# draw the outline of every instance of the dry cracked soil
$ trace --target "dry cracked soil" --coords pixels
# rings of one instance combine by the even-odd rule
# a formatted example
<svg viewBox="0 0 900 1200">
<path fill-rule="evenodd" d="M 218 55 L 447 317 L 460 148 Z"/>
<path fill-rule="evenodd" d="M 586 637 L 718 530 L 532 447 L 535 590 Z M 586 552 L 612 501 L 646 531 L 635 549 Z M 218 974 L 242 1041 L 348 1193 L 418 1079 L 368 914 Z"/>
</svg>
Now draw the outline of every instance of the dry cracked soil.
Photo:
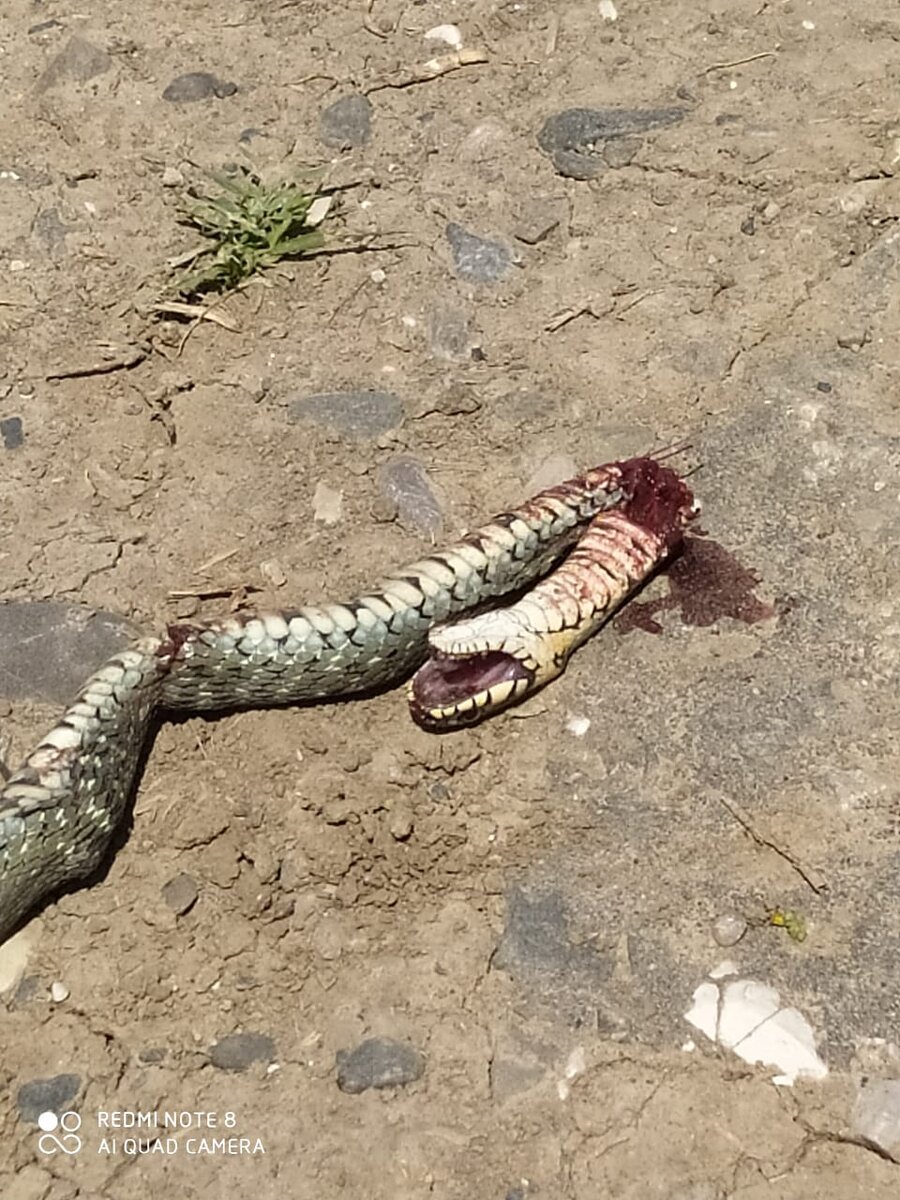
<svg viewBox="0 0 900 1200">
<path fill-rule="evenodd" d="M 898 1194 L 898 757 L 900 362 L 900 18 L 873 0 L 616 1 L 240 0 L 236 3 L 4 0 L 0 35 L 0 753 L 18 761 L 85 675 L 130 632 L 242 602 L 276 607 L 343 596 L 574 469 L 686 439 L 705 533 L 539 697 L 477 729 L 434 738 L 409 723 L 402 689 L 363 701 L 162 724 L 117 852 L 93 886 L 58 898 L 8 946 L 0 1041 L 0 1173 L 5 1200 L 134 1200 L 158 1189 L 200 1200 L 247 1188 L 258 1198 L 310 1198 L 794 1200 Z M 287 264 L 193 322 L 155 311 L 168 262 L 196 245 L 176 214 L 183 189 L 234 162 L 268 176 L 324 167 L 338 200 L 324 227 L 333 254 Z M 724 959 L 802 1014 L 829 1074 L 784 1085 L 685 1022 L 693 992 Z M 457 51 L 425 33 L 456 23 L 465 53 L 443 74 L 426 65 Z M 774 909 L 800 915 L 805 941 L 770 921 Z M 727 915 L 743 938 L 725 949 L 713 935 Z"/>
</svg>

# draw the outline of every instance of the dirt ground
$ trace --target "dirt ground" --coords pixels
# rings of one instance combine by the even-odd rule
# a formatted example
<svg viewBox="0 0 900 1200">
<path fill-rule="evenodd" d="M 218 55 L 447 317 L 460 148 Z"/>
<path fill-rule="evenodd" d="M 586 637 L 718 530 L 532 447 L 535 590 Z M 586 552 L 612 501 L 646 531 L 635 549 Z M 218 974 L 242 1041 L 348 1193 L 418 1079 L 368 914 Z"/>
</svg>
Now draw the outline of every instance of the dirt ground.
<svg viewBox="0 0 900 1200">
<path fill-rule="evenodd" d="M 617 0 L 617 20 L 603 20 L 595 0 L 213 3 L 6 0 L 0 30 L 4 104 L 0 125 L 0 593 L 5 601 L 56 600 L 122 614 L 142 629 L 228 602 L 171 598 L 171 592 L 258 588 L 251 601 L 276 607 L 345 596 L 420 553 L 430 539 L 386 506 L 380 470 L 402 455 L 422 463 L 442 507 L 440 541 L 525 498 L 535 478 L 689 438 L 705 530 L 727 552 L 707 581 L 719 606 L 691 602 L 691 576 L 655 579 L 638 610 L 581 650 L 564 678 L 524 707 L 470 732 L 432 738 L 409 723 L 402 689 L 369 701 L 164 724 L 146 764 L 128 836 L 102 880 L 51 905 L 24 933 L 27 964 L 0 1017 L 0 1119 L 7 1200 L 144 1197 L 151 1188 L 202 1199 L 249 1186 L 257 1197 L 639 1197 L 702 1200 L 896 1195 L 898 1166 L 860 1141 L 853 1105 L 866 1079 L 897 1077 L 897 662 L 900 259 L 897 96 L 900 23 L 872 1 L 735 0 L 726 4 Z M 235 161 L 268 173 L 324 164 L 344 189 L 328 238 L 377 247 L 292 265 L 222 306 L 233 328 L 160 319 L 151 312 L 166 261 L 195 245 L 174 211 L 180 182 Z M 683 1020 L 695 987 L 726 956 L 741 974 L 768 982 L 811 1021 L 829 1077 L 788 1087 L 705 1039 Z M 637 137 L 590 181 L 563 177 L 536 142 L 545 119 L 567 108 L 682 108 L 680 120 Z M 251 1148 L 145 1152 L 106 1144 L 102 1112 L 212 1113 Z M 413 1043 L 425 1072 L 406 1086 L 350 1094 L 337 1087 L 335 1056 L 374 1036 Z M 391 391 L 403 417 L 370 434 L 296 416 L 298 399 L 350 389 Z M 42 1079 L 81 1120 L 81 1153 L 44 1152 L 21 1090 Z M 493 284 L 459 277 L 448 222 L 510 248 L 509 269 Z M 1 708 L 4 757 L 18 761 L 60 709 L 36 693 Z M 371 136 L 344 151 L 319 139 L 322 110 L 354 91 L 371 100 Z M 426 60 L 450 50 L 422 35 L 448 21 L 486 61 L 417 81 Z M 207 70 L 238 90 L 183 105 L 161 97 L 172 78 Z M 212 1049 L 233 1033 L 258 1034 L 256 1060 L 228 1071 Z M 712 939 L 713 921 L 732 910 L 752 920 L 744 939 L 726 951 Z M 802 912 L 809 934 L 801 944 L 764 921 L 775 906 Z M 339 520 L 315 519 L 318 486 L 343 494 Z"/>
</svg>

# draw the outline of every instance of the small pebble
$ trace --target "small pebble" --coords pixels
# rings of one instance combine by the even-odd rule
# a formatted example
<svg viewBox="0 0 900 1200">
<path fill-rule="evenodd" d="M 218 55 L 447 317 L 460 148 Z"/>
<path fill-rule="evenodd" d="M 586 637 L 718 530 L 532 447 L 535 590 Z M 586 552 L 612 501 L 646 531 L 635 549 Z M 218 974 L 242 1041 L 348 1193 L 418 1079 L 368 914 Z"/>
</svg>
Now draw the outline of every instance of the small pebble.
<svg viewBox="0 0 900 1200">
<path fill-rule="evenodd" d="M 321 114 L 319 122 L 319 138 L 327 146 L 337 149 L 358 147 L 364 145 L 369 141 L 371 134 L 372 104 L 366 96 L 360 93 L 351 93 L 340 98 L 327 107 Z"/>
<path fill-rule="evenodd" d="M 338 1087 L 347 1094 L 358 1094 L 371 1088 L 379 1089 L 406 1085 L 422 1077 L 425 1069 L 425 1060 L 419 1050 L 410 1043 L 386 1038 L 369 1038 L 350 1051 L 339 1051 L 336 1056 Z"/>
<path fill-rule="evenodd" d="M 169 83 L 162 94 L 163 100 L 174 103 L 193 103 L 212 98 L 225 98 L 235 94 L 239 90 L 235 83 L 221 80 L 213 74 L 206 72 L 190 72 L 178 76 Z"/>
<path fill-rule="evenodd" d="M 573 716 L 567 721 L 566 726 L 567 731 L 579 738 L 585 736 L 590 726 L 591 722 L 589 718 L 582 716 Z"/>
<path fill-rule="evenodd" d="M 606 21 L 613 22 L 617 20 L 618 13 L 615 5 L 612 0 L 599 0 L 598 8 L 601 18 Z"/>
<path fill-rule="evenodd" d="M 24 443 L 24 436 L 22 419 L 17 416 L 0 420 L 0 439 L 5 450 L 14 450 L 20 448 Z"/>
<path fill-rule="evenodd" d="M 561 111 L 547 118 L 538 134 L 537 142 L 541 150 L 550 157 L 560 175 L 578 180 L 592 180 L 606 165 L 611 165 L 609 159 L 610 147 L 602 144 L 620 138 L 633 140 L 636 135 L 680 121 L 685 117 L 685 109 L 673 107 L 662 109 L 642 109 L 612 108 L 600 109 L 576 108 Z M 623 158 L 630 162 L 635 152 L 630 148 L 619 158 L 612 152 L 615 165 L 624 165 Z"/>
<path fill-rule="evenodd" d="M 371 390 L 367 391 L 347 391 L 319 394 L 289 400 L 288 415 L 290 420 L 308 420 L 318 424 L 324 424 L 352 436 L 375 438 L 388 432 L 400 424 L 404 414 L 403 404 L 397 396 L 388 392 Z"/>
<path fill-rule="evenodd" d="M 238 1072 L 243 1071 L 256 1062 L 270 1063 L 275 1057 L 276 1051 L 274 1042 L 270 1036 L 254 1033 L 236 1033 L 225 1036 L 213 1045 L 209 1051 L 210 1062 L 218 1069 Z"/>
<path fill-rule="evenodd" d="M 166 167 L 163 172 L 161 182 L 163 187 L 170 188 L 183 186 L 185 182 L 185 178 L 181 171 L 173 167 Z"/>
<path fill-rule="evenodd" d="M 469 321 L 466 313 L 456 306 L 440 303 L 429 315 L 428 333 L 430 350 L 434 356 L 449 362 L 463 362 L 469 359 L 472 345 Z"/>
<path fill-rule="evenodd" d="M 456 275 L 461 279 L 474 282 L 489 283 L 497 282 L 506 274 L 514 261 L 511 250 L 505 243 L 473 233 L 456 223 L 450 222 L 446 227 L 445 234 L 450 245 Z"/>
<path fill-rule="evenodd" d="M 722 914 L 715 920 L 712 931 L 714 939 L 719 946 L 726 947 L 734 945 L 741 940 L 747 929 L 747 923 L 744 918 L 736 914 Z"/>
<path fill-rule="evenodd" d="M 198 899 L 199 893 L 196 881 L 189 874 L 181 873 L 166 883 L 161 890 L 163 899 L 169 908 L 179 915 L 184 915 L 191 909 Z"/>
<path fill-rule="evenodd" d="M 424 39 L 441 41 L 457 50 L 461 48 L 463 43 L 463 38 L 460 30 L 457 25 L 449 24 L 444 24 L 434 27 L 425 32 Z"/>
<path fill-rule="evenodd" d="M 70 996 L 70 990 L 65 984 L 59 981 L 55 981 L 51 984 L 50 991 L 51 999 L 56 1003 L 62 1003 Z"/>
<path fill-rule="evenodd" d="M 36 90 L 42 92 L 67 82 L 85 83 L 110 70 L 112 66 L 112 60 L 107 53 L 87 40 L 77 36 L 73 36 L 48 66 L 37 83 Z"/>
<path fill-rule="evenodd" d="M 861 329 L 859 330 L 852 330 L 838 335 L 837 340 L 838 346 L 844 349 L 848 349 L 858 352 L 870 339 L 870 335 L 868 329 Z"/>
<path fill-rule="evenodd" d="M 75 1074 L 62 1074 L 47 1078 L 32 1080 L 23 1084 L 18 1090 L 16 1100 L 21 1119 L 28 1122 L 36 1122 L 41 1113 L 48 1111 L 58 1113 L 69 1108 L 72 1101 L 81 1087 L 81 1077 Z"/>
<path fill-rule="evenodd" d="M 855 1133 L 897 1161 L 900 1156 L 900 1079 L 869 1079 L 859 1090 L 853 1113 L 853 1127 Z"/>
<path fill-rule="evenodd" d="M 409 456 L 402 456 L 391 460 L 378 469 L 378 484 L 380 493 L 393 507 L 401 523 L 427 534 L 438 534 L 442 527 L 442 511 L 424 467 L 415 459 Z"/>
<path fill-rule="evenodd" d="M 332 488 L 320 481 L 316 486 L 313 498 L 313 518 L 329 526 L 337 524 L 341 520 L 343 509 L 343 492 Z"/>
</svg>

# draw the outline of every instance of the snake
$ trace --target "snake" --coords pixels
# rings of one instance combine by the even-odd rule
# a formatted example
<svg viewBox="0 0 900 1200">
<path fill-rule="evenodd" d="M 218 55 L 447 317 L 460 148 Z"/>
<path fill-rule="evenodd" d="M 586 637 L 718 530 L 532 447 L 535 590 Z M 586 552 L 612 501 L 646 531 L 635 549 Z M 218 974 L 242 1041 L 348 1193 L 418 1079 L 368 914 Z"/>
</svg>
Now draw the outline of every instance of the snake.
<svg viewBox="0 0 900 1200">
<path fill-rule="evenodd" d="M 412 677 L 409 693 L 410 714 L 424 727 L 441 732 L 489 715 L 541 687 L 562 670 L 569 655 L 672 549 L 693 512 L 692 496 L 676 472 L 648 456 L 601 465 L 539 494 L 388 577 L 353 601 L 281 611 L 240 611 L 208 621 L 169 624 L 161 636 L 141 635 L 91 674 L 65 712 L 0 790 L 0 943 L 61 891 L 83 885 L 106 860 L 127 808 L 156 721 L 168 713 L 212 713 L 353 698 L 376 693 Z M 494 600 L 518 596 L 506 610 L 484 611 Z"/>
</svg>

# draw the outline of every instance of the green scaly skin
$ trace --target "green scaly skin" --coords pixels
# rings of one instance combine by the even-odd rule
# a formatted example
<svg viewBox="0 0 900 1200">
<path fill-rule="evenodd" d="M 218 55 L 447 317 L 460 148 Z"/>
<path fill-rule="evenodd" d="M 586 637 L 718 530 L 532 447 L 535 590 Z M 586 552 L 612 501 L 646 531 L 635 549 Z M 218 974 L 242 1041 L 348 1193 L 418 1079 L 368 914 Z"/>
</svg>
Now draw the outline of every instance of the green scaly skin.
<svg viewBox="0 0 900 1200">
<path fill-rule="evenodd" d="M 399 683 L 426 658 L 428 632 L 438 623 L 526 585 L 544 574 L 597 514 L 625 500 L 616 467 L 601 467 L 536 496 L 516 510 L 501 515 L 447 548 L 421 559 L 353 602 L 279 613 L 242 614 L 201 624 L 171 626 L 164 638 L 142 638 L 108 662 L 85 683 L 76 700 L 0 791 L 0 943 L 59 889 L 80 883 L 103 863 L 126 808 L 155 714 L 164 709 L 197 712 L 289 704 L 364 693 Z"/>
</svg>

